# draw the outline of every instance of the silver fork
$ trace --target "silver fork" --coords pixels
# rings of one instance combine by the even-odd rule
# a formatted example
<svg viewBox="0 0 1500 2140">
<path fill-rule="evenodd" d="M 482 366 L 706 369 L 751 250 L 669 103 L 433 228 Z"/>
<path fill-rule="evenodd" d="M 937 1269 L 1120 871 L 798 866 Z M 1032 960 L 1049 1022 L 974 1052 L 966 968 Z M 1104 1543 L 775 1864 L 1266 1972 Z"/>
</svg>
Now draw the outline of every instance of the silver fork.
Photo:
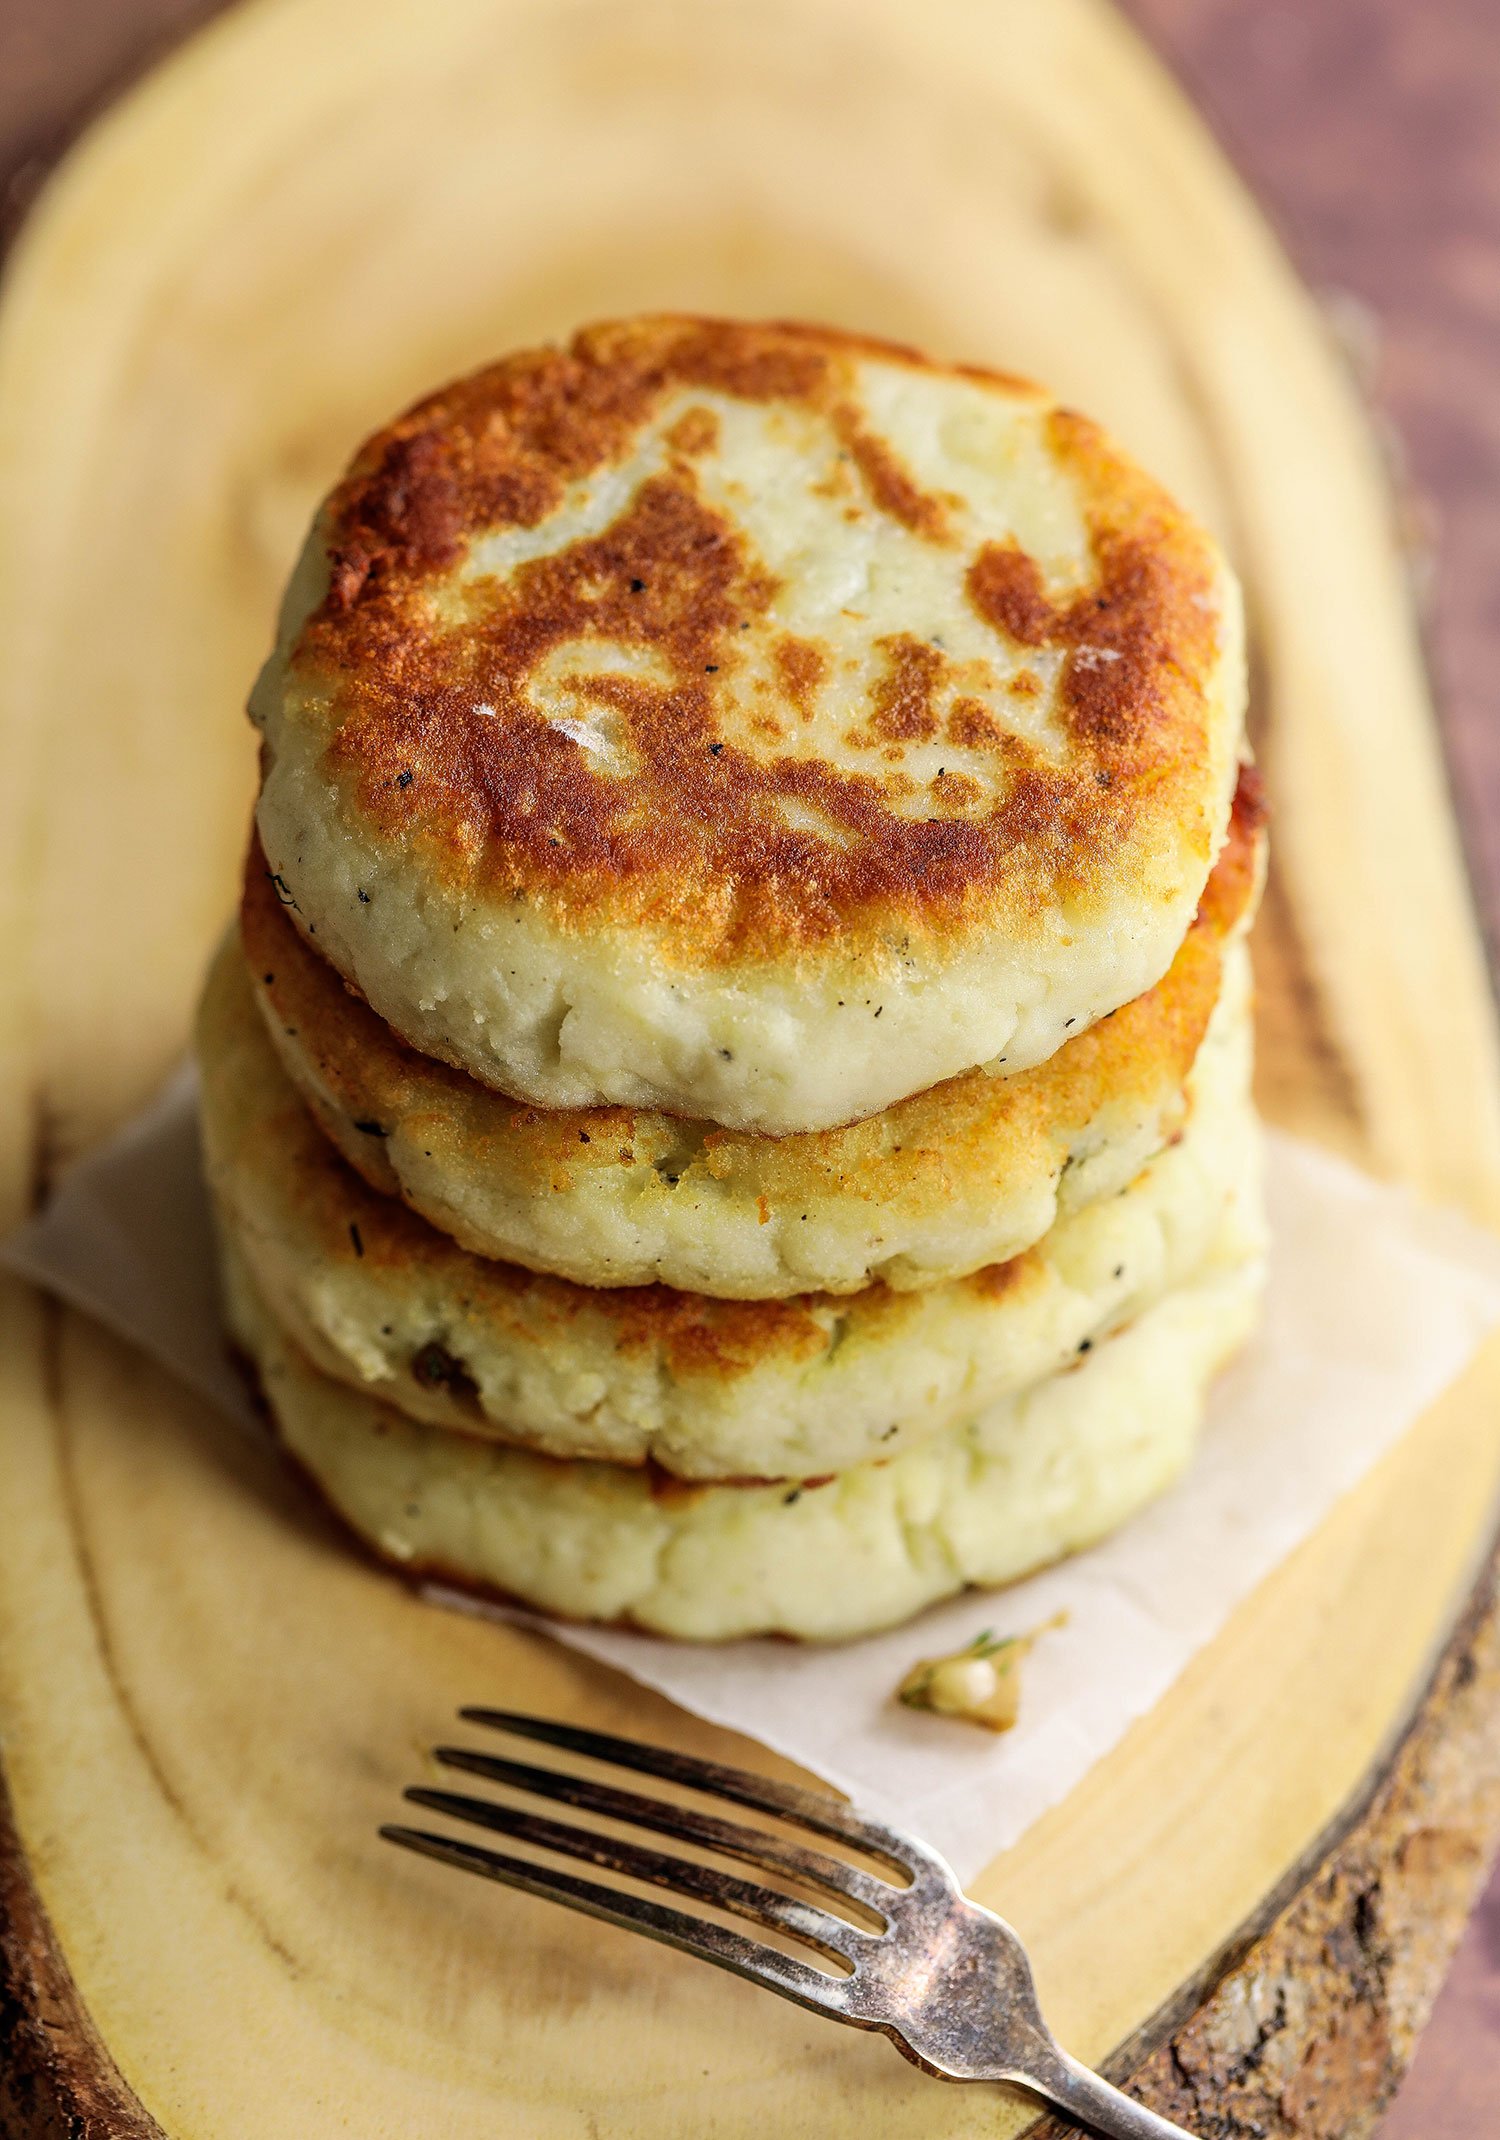
<svg viewBox="0 0 1500 2140">
<path fill-rule="evenodd" d="M 445 1766 L 617 1823 L 667 1836 L 823 1893 L 870 1920 L 865 1925 L 756 1880 L 487 1799 L 419 1786 L 403 1794 L 417 1805 L 767 1927 L 805 1945 L 842 1972 L 836 1975 L 707 1919 L 578 1875 L 424 1830 L 394 1824 L 380 1829 L 384 1838 L 441 1862 L 555 1901 L 699 1956 L 837 2021 L 887 2034 L 911 2061 L 939 2079 L 1016 2082 L 1107 2140 L 1192 2140 L 1183 2129 L 1127 2097 L 1058 2047 L 1041 2016 L 1028 1960 L 1018 1937 L 998 1916 L 966 1899 L 944 1859 L 900 1830 L 863 1818 L 831 1797 L 666 1749 L 530 1715 L 477 1707 L 460 1711 L 463 1720 L 692 1789 L 836 1841 L 889 1869 L 892 1879 L 764 1829 L 615 1786 L 467 1748 L 439 1747 L 434 1757 Z"/>
</svg>

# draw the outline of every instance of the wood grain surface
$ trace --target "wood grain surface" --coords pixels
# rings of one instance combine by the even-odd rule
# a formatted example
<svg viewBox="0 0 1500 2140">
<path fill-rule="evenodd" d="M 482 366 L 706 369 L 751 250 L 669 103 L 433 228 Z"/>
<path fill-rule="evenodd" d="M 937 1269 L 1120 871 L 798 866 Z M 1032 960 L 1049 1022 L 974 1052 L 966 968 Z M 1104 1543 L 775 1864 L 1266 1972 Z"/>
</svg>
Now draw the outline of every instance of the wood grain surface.
<svg viewBox="0 0 1500 2140">
<path fill-rule="evenodd" d="M 1500 748 L 1488 716 L 1488 674 L 1500 637 L 1494 588 L 1500 584 L 1500 426 L 1490 382 L 1500 318 L 1500 166 L 1484 132 L 1500 81 L 1485 5 L 1449 5 L 1417 15 L 1381 0 L 1352 0 L 1318 12 L 1273 0 L 1219 5 L 1139 0 L 1134 10 L 1186 70 L 1282 222 L 1314 282 L 1364 297 L 1380 327 L 1373 378 L 1410 448 L 1424 535 L 1439 545 L 1433 640 L 1459 794 L 1492 926 L 1500 908 Z M 1445 1730 L 1413 1739 L 1327 1889 L 1291 1902 L 1274 1948 L 1245 1956 L 1202 2021 L 1183 2029 L 1145 2074 L 1154 2095 L 1206 2130 L 1249 2130 L 1210 2124 L 1265 2062 L 1280 2001 L 1322 1996 L 1330 2013 L 1353 1983 L 1336 2057 L 1321 2069 L 1326 2104 L 1299 2101 L 1311 2083 L 1300 2069 L 1284 2076 L 1298 2131 L 1341 2132 L 1372 2067 L 1400 2065 L 1421 2009 L 1419 1915 L 1445 1886 L 1462 1898 L 1474 1885 L 1473 1855 L 1495 1829 L 1493 1728 L 1500 1672 L 1493 1615 L 1478 1609 L 1448 1654 L 1439 1707 Z M 33 171 L 76 117 L 202 7 L 145 0 L 106 5 L 12 0 L 0 17 L 0 159 L 17 174 L 11 198 L 22 203 Z M 1478 2028 L 1445 2039 L 1443 2087 L 1455 2101 L 1455 2072 L 1495 2073 L 1493 2042 Z M 1433 2140 L 1445 2130 L 1418 2063 L 1411 2100 L 1391 2128 Z M 1344 307 L 1351 337 L 1373 345 L 1369 313 Z M 121 2111 L 98 2107 L 97 2130 L 124 2131 Z M 62 2012 L 68 1987 L 41 1986 L 43 2006 Z M 66 1121 L 55 1125 L 54 1153 L 65 1158 L 71 1136 Z M 1483 2005 L 1459 1986 L 1457 2013 Z M 1451 1747 L 1462 1743 L 1470 1766 L 1456 1773 Z M 1409 1954 L 1409 1986 L 1391 1956 Z"/>
<path fill-rule="evenodd" d="M 1455 794 L 1492 955 L 1500 939 L 1500 721 L 1494 716 L 1500 641 L 1500 133 L 1500 24 L 1491 0 L 1440 0 L 1418 9 L 1401 0 L 1339 0 L 1314 8 L 1299 0 L 1130 0 L 1130 9 L 1177 68 L 1273 214 L 1310 282 L 1354 301 L 1345 318 L 1362 345 L 1373 398 L 1389 419 L 1391 449 L 1407 473 L 1414 538 L 1428 549 L 1428 640 Z M 1380 2140 L 1468 2140 L 1493 2124 L 1500 2099 L 1500 1873 L 1481 1902 Z"/>
</svg>

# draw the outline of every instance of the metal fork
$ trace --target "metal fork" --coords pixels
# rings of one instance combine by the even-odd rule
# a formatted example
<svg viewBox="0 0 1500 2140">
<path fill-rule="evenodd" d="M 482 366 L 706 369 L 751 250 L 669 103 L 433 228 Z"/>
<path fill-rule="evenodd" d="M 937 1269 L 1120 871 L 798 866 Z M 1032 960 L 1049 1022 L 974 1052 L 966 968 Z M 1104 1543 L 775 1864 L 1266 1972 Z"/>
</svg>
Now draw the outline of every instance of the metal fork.
<svg viewBox="0 0 1500 2140">
<path fill-rule="evenodd" d="M 466 1748 L 439 1747 L 434 1756 L 443 1765 L 618 1823 L 673 1838 L 834 1898 L 869 1921 L 864 1924 L 754 1879 L 487 1799 L 420 1786 L 403 1794 L 411 1803 L 767 1927 L 807 1946 L 841 1973 L 831 1973 L 710 1920 L 578 1875 L 420 1829 L 385 1825 L 382 1837 L 440 1862 L 550 1899 L 706 1959 L 834 2020 L 887 2034 L 911 2061 L 937 2078 L 1018 2083 L 1107 2140 L 1192 2140 L 1181 2128 L 1124 2095 L 1058 2047 L 1042 2019 L 1025 1950 L 1008 1924 L 964 1896 L 951 1869 L 937 1853 L 897 1829 L 861 1817 L 830 1796 L 662 1748 L 530 1715 L 479 1707 L 462 1709 L 463 1720 L 669 1782 L 761 1813 L 853 1849 L 890 1871 L 879 1875 L 770 1831 L 634 1791 Z"/>
</svg>

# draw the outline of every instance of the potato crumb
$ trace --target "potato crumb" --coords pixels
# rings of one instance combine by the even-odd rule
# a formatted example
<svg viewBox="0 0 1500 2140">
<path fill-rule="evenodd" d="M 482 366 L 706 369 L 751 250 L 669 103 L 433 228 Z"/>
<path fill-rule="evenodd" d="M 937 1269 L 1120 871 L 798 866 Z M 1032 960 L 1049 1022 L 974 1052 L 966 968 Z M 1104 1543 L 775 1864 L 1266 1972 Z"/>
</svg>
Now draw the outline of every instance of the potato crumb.
<svg viewBox="0 0 1500 2140">
<path fill-rule="evenodd" d="M 1020 1664 L 1042 1635 L 1067 1623 L 1067 1612 L 1060 1612 L 1037 1628 L 1019 1636 L 999 1637 L 987 1629 L 963 1650 L 943 1657 L 920 1660 L 906 1675 L 896 1691 L 897 1699 L 905 1706 L 971 1722 L 998 1733 L 1014 1727 L 1020 1711 Z"/>
</svg>

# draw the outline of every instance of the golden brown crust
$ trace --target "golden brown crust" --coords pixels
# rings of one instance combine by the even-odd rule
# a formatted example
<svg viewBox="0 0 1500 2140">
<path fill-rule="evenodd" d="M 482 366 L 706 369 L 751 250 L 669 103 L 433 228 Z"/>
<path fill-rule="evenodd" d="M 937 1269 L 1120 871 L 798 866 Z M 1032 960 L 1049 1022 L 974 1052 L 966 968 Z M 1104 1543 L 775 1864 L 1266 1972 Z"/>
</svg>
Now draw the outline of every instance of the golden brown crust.
<svg viewBox="0 0 1500 2140">
<path fill-rule="evenodd" d="M 528 1341 L 565 1345 L 576 1320 L 607 1318 L 618 1354 L 653 1354 L 675 1380 L 732 1381 L 771 1361 L 813 1360 L 828 1350 L 834 1338 L 814 1313 L 826 1297 L 812 1294 L 787 1300 L 725 1301 L 656 1284 L 630 1288 L 593 1288 L 470 1254 L 395 1199 L 375 1193 L 310 1127 L 301 1102 L 288 1084 L 281 1107 L 238 1125 L 238 1133 L 257 1151 L 275 1150 L 287 1207 L 294 1212 L 298 1237 L 317 1241 L 322 1264 L 331 1272 L 353 1259 L 418 1291 L 446 1283 L 469 1310 L 502 1330 L 511 1322 Z M 877 1286 L 856 1297 L 868 1325 L 918 1312 L 917 1297 Z M 220 1154 L 220 1164 L 234 1165 L 233 1155 Z M 211 1049 L 204 1075 L 214 1074 Z M 850 1302 L 832 1303 L 842 1315 Z"/>
<path fill-rule="evenodd" d="M 511 1322 L 532 1341 L 565 1344 L 571 1323 L 607 1317 L 618 1353 L 657 1353 L 673 1377 L 735 1378 L 770 1358 L 808 1358 L 826 1349 L 828 1336 L 811 1315 L 818 1296 L 788 1301 L 722 1302 L 659 1285 L 615 1289 L 584 1286 L 465 1252 L 396 1199 L 375 1193 L 317 1134 L 293 1088 L 278 1079 L 279 1095 L 249 1110 L 228 1110 L 215 1098 L 214 1081 L 232 1076 L 247 1015 L 259 1049 L 267 1046 L 257 1016 L 243 1001 L 244 982 L 211 980 L 200 1014 L 199 1050 L 218 1142 L 211 1149 L 210 1179 L 255 1164 L 254 1155 L 275 1152 L 280 1196 L 294 1217 L 298 1239 L 316 1241 L 321 1265 L 331 1273 L 352 1260 L 419 1290 L 429 1283 L 448 1283 L 455 1297 L 501 1330 Z M 900 1314 L 900 1296 L 891 1296 L 891 1313 Z"/>
<path fill-rule="evenodd" d="M 695 1167 L 724 1183 L 751 1175 L 762 1184 L 763 1220 L 851 1187 L 894 1219 L 949 1197 L 949 1183 L 977 1170 L 994 1179 L 998 1153 L 1018 1168 L 1039 1148 L 1048 1151 L 1108 1102 L 1147 1104 L 1181 1087 L 1196 1055 L 1221 987 L 1225 943 L 1256 895 L 1264 814 L 1258 774 L 1243 770 L 1229 832 L 1188 935 L 1163 981 L 1069 1043 L 1048 1062 L 1006 1080 L 971 1072 L 849 1127 L 776 1139 L 742 1131 L 707 1130 L 697 1157 L 683 1164 L 684 1194 L 692 1194 Z M 419 1117 L 435 1141 L 457 1122 L 474 1138 L 476 1088 L 463 1074 L 411 1050 L 341 981 L 286 916 L 257 842 L 247 860 L 240 933 L 251 972 L 267 1009 L 315 1066 L 321 1087 L 369 1144 L 369 1165 L 361 1169 L 372 1187 L 390 1188 L 378 1160 L 390 1123 Z M 471 1164 L 498 1163 L 539 1197 L 564 1194 L 599 1171 L 634 1170 L 653 1143 L 652 1117 L 622 1106 L 544 1111 L 483 1094 L 490 1138 L 505 1145 L 495 1154 L 484 1137 L 467 1156 Z M 757 1346 L 774 1324 L 782 1343 L 811 1343 L 814 1326 L 794 1300 L 755 1324 Z M 660 1287 L 643 1313 L 673 1322 L 675 1344 L 694 1345 L 675 1303 L 690 1297 Z M 750 1325 L 727 1315 L 713 1324 L 713 1345 L 728 1354 L 743 1351 Z M 971 1282 L 993 1287 L 997 1265 Z"/>
<path fill-rule="evenodd" d="M 1088 423 L 995 374 L 996 388 L 1036 397 L 1052 455 L 1075 482 L 1093 547 L 1094 580 L 1060 607 L 1048 597 L 1038 565 L 1013 545 L 983 544 L 966 569 L 971 606 L 1010 646 L 987 679 L 906 633 L 884 639 L 885 674 L 845 763 L 786 747 L 828 650 L 808 640 L 784 643 L 771 669 L 782 690 L 753 720 L 726 711 L 751 646 L 772 630 L 777 584 L 734 519 L 707 497 L 694 465 L 716 442 L 712 410 L 692 408 L 671 428 L 664 465 L 641 483 L 611 525 L 481 582 L 453 579 L 474 534 L 539 525 L 573 484 L 618 460 L 666 394 L 691 387 L 817 412 L 844 442 L 862 481 L 859 509 L 893 516 L 927 543 L 954 543 L 948 501 L 926 490 L 857 411 L 854 365 L 868 357 L 939 372 L 919 354 L 808 326 L 656 319 L 586 329 L 568 346 L 515 356 L 426 400 L 369 442 L 325 509 L 328 594 L 303 627 L 291 664 L 305 706 L 321 707 L 329 768 L 381 840 L 419 851 L 436 880 L 491 898 L 540 895 L 559 927 L 648 924 L 668 956 L 697 967 L 907 929 L 937 942 L 976 922 L 1064 905 L 1082 917 L 1103 894 L 1123 843 L 1159 832 L 1207 864 L 1217 829 L 1204 785 L 1214 742 L 1220 599 L 1213 553 L 1195 528 Z M 537 709 L 527 689 L 554 650 L 594 639 L 633 651 L 650 672 L 588 677 L 587 693 L 628 739 L 628 765 L 603 768 Z M 1057 657 L 1064 749 L 1051 751 L 986 714 L 974 685 L 999 695 L 1015 644 Z M 943 770 L 914 778 L 901 745 L 938 736 L 945 718 L 955 744 L 993 757 L 993 785 Z"/>
</svg>

